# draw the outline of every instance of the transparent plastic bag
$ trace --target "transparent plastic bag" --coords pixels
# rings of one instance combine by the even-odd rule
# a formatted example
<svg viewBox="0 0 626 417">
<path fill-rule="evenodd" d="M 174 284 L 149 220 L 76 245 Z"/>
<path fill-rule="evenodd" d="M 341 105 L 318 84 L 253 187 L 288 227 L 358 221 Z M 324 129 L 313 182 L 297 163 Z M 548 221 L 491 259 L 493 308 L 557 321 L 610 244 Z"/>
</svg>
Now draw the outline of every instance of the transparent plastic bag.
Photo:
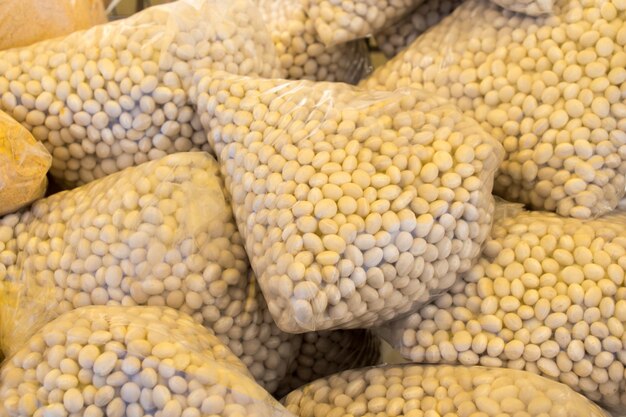
<svg viewBox="0 0 626 417">
<path fill-rule="evenodd" d="M 557 0 L 553 16 L 535 18 L 506 11 L 487 0 L 468 0 L 437 25 L 421 36 L 409 47 L 374 73 L 363 85 L 369 88 L 392 89 L 405 86 L 414 86 L 450 99 L 468 116 L 474 118 L 503 144 L 506 155 L 495 181 L 494 192 L 508 200 L 523 203 L 534 209 L 554 211 L 564 216 L 583 218 L 597 217 L 615 208 L 624 194 L 626 178 L 626 105 L 623 101 L 623 84 L 626 80 L 626 54 L 623 48 L 626 43 L 623 26 L 626 12 L 618 3 L 602 0 L 583 2 L 576 0 Z"/>
<path fill-rule="evenodd" d="M 561 217 L 553 213 L 526 211 L 516 205 L 504 204 L 502 210 L 497 208 L 492 234 L 486 243 L 482 258 L 451 290 L 433 303 L 398 321 L 388 325 L 379 332 L 410 361 L 432 363 L 456 363 L 522 369 L 560 381 L 602 405 L 617 416 L 626 415 L 626 379 L 622 360 L 626 354 L 623 343 L 626 320 L 626 293 L 624 289 L 624 272 L 626 268 L 626 213 L 618 211 L 594 220 L 585 220 Z"/>
<path fill-rule="evenodd" d="M 31 134 L 17 122 L 0 110 L 0 215 L 13 212 L 39 198 L 45 194 L 47 183 L 46 173 L 50 167 L 52 158 L 43 145 L 35 140 Z"/>
<path fill-rule="evenodd" d="M 503 8 L 510 11 L 515 12 L 523 13 L 530 16 L 535 16 L 548 15 L 553 13 L 555 5 L 553 0 L 492 0 L 494 3 Z"/>
<path fill-rule="evenodd" d="M 202 67 L 245 75 L 278 76 L 282 75 L 271 39 L 257 9 L 251 1 L 180 0 L 175 2 L 146 9 L 130 17 L 56 39 L 35 44 L 28 47 L 0 52 L 0 108 L 24 125 L 38 140 L 42 141 L 53 157 L 51 175 L 68 186 L 79 185 L 135 165 L 173 153 L 194 150 L 207 150 L 206 139 L 188 101 L 187 92 L 193 71 Z"/>
<path fill-rule="evenodd" d="M 439 23 L 442 19 L 450 14 L 456 7 L 462 3 L 462 0 L 428 0 L 421 4 L 414 10 L 400 21 L 393 25 L 386 27 L 381 31 L 375 34 L 374 38 L 378 47 L 388 59 L 394 57 L 408 46 L 419 36 L 431 27 Z"/>
<path fill-rule="evenodd" d="M 360 39 L 330 47 L 325 46 L 319 39 L 315 30 L 313 20 L 308 17 L 306 9 L 306 0 L 257 0 L 261 12 L 271 34 L 281 64 L 288 77 L 292 79 L 305 79 L 317 81 L 332 81 L 356 84 L 371 71 L 368 46 L 365 40 Z"/>
<path fill-rule="evenodd" d="M 0 413 L 7 417 L 68 416 L 166 416 L 265 417 L 292 416 L 286 410 L 254 381 L 244 365 L 212 334 L 185 314 L 166 307 L 91 306 L 74 310 L 59 317 L 42 328 L 22 345 L 5 363 L 0 374 Z"/>
<path fill-rule="evenodd" d="M 300 345 L 300 338 L 281 332 L 273 321 L 253 276 L 248 276 L 249 266 L 241 237 L 233 220 L 231 208 L 223 193 L 217 165 L 213 158 L 203 153 L 181 153 L 125 170 L 81 187 L 40 200 L 30 210 L 0 219 L 0 280 L 7 298 L 2 306 L 2 347 L 7 350 L 15 340 L 23 340 L 39 327 L 60 314 L 86 305 L 165 305 L 187 314 L 209 329 L 245 363 L 258 381 L 270 392 L 275 391 L 280 380 L 285 377 Z"/>
<path fill-rule="evenodd" d="M 103 0 L 3 0 L 0 4 L 0 50 L 28 45 L 44 40 L 61 36 L 107 22 Z"/>
<path fill-rule="evenodd" d="M 428 302 L 455 282 L 458 274 L 470 268 L 490 230 L 493 205 L 491 186 L 502 152 L 497 142 L 448 103 L 409 88 L 390 92 L 368 92 L 345 84 L 256 79 L 215 73 L 199 74 L 192 95 L 211 143 L 219 159 L 238 225 L 246 244 L 246 250 L 277 326 L 290 333 L 339 328 L 364 328 L 387 321 Z"/>
<path fill-rule="evenodd" d="M 405 364 L 346 371 L 315 382 L 293 392 L 281 401 L 289 411 L 300 417 L 358 415 L 376 415 L 414 417 L 430 415 L 498 417 L 503 416 L 554 417 L 611 417 L 597 406 L 566 386 L 527 372 L 494 368 Z M 324 410 L 324 414 L 319 414 L 319 410 Z"/>
<path fill-rule="evenodd" d="M 276 396 L 281 397 L 297 388 L 316 380 L 345 370 L 377 365 L 381 358 L 381 340 L 368 330 L 359 329 L 355 330 L 341 330 L 306 333 L 302 335 L 302 344 L 299 351 L 296 355 L 296 360 L 292 365 L 290 373 L 280 384 Z"/>
<path fill-rule="evenodd" d="M 402 18 L 424 0 L 348 0 L 339 2 L 334 0 L 305 0 L 307 4 L 307 13 L 314 22 L 318 37 L 327 46 L 337 45 L 372 35 L 391 25 Z"/>
</svg>

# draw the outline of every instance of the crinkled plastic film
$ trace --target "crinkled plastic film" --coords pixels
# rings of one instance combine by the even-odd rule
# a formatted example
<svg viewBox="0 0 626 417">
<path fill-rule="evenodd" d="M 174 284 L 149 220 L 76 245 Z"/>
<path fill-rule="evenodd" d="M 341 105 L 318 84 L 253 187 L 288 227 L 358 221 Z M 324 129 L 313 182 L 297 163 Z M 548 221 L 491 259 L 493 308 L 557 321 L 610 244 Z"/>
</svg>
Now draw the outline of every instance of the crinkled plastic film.
<svg viewBox="0 0 626 417">
<path fill-rule="evenodd" d="M 469 0 L 372 75 L 364 84 L 369 88 L 391 89 L 410 85 L 450 99 L 468 116 L 475 119 L 502 143 L 507 153 L 495 181 L 494 192 L 508 200 L 523 203 L 534 209 L 553 211 L 565 216 L 580 218 L 597 217 L 614 209 L 624 194 L 626 167 L 626 106 L 623 102 L 622 86 L 626 77 L 624 46 L 626 42 L 624 23 L 626 10 L 616 2 L 601 0 L 587 2 L 563 0 L 556 1 L 554 15 L 534 18 L 504 10 L 488 0 Z"/>
<path fill-rule="evenodd" d="M 187 315 L 166 307 L 91 306 L 78 309 L 62 315 L 42 328 L 22 345 L 5 363 L 0 374 L 0 412 L 8 417 L 75 415 L 87 416 L 174 415 L 258 417 L 292 416 L 284 408 L 254 381 L 244 365 L 217 338 Z"/>
<path fill-rule="evenodd" d="M 486 242 L 482 258 L 446 295 L 406 317 L 380 329 L 379 334 L 390 342 L 403 356 L 412 361 L 430 363 L 456 363 L 526 370 L 561 382 L 600 404 L 616 416 L 626 415 L 626 380 L 622 361 L 625 351 L 622 343 L 626 321 L 626 294 L 624 290 L 624 272 L 626 265 L 626 212 L 616 211 L 594 220 L 566 218 L 550 212 L 527 211 L 505 202 L 501 211 L 497 207 L 491 237 Z"/>
<path fill-rule="evenodd" d="M 327 47 L 320 41 L 315 29 L 313 20 L 308 16 L 306 8 L 306 0 L 256 0 L 270 32 L 282 67 L 289 79 L 305 79 L 317 81 L 343 82 L 355 84 L 371 72 L 371 66 L 368 47 L 365 40 L 360 39 L 334 46 Z"/>
<path fill-rule="evenodd" d="M 125 170 L 81 187 L 40 200 L 28 211 L 0 219 L 0 278 L 7 301 L 2 306 L 2 349 L 10 352 L 41 326 L 60 314 L 86 305 L 164 305 L 189 315 L 210 330 L 244 362 L 258 381 L 270 392 L 275 391 L 278 383 L 286 374 L 300 345 L 300 338 L 280 331 L 273 321 L 249 267 L 242 240 L 234 222 L 230 205 L 224 195 L 217 165 L 213 158 L 203 153 L 181 153 Z"/>
<path fill-rule="evenodd" d="M 419 36 L 431 27 L 439 23 L 442 19 L 450 14 L 456 7 L 462 3 L 462 0 L 430 0 L 421 4 L 414 10 L 400 21 L 393 25 L 384 28 L 374 36 L 378 48 L 384 53 L 387 58 L 392 58 L 412 43 Z"/>
<path fill-rule="evenodd" d="M 305 0 L 307 4 L 307 13 L 314 22 L 318 37 L 326 46 L 331 46 L 370 36 L 391 25 L 402 18 L 423 1 L 421 0 L 401 0 L 397 1 L 379 0 L 351 0 L 340 2 L 329 0 Z"/>
<path fill-rule="evenodd" d="M 564 385 L 524 371 L 481 367 L 441 366 L 409 364 L 403 364 L 346 371 L 314 382 L 291 393 L 281 401 L 289 411 L 301 417 L 314 417 L 318 409 L 324 409 L 327 415 L 389 415 L 420 416 L 434 410 L 440 415 L 477 415 L 491 417 L 506 415 L 522 415 L 530 417 L 610 417 L 607 413 L 585 398 Z"/>
<path fill-rule="evenodd" d="M 43 196 L 46 190 L 47 182 L 46 174 L 51 164 L 51 157 L 43 145 L 35 140 L 31 134 L 17 122 L 0 110 L 0 215 L 13 212 L 39 198 Z"/>
<path fill-rule="evenodd" d="M 493 201 L 490 191 L 494 173 L 503 152 L 497 142 L 448 103 L 410 88 L 389 92 L 367 92 L 345 84 L 257 79 L 212 73 L 205 77 L 198 73 L 196 88 L 191 93 L 219 160 L 239 228 L 246 243 L 246 249 L 274 319 L 285 332 L 367 327 L 395 318 L 425 303 L 454 284 L 458 274 L 470 268 L 490 230 Z"/>
<path fill-rule="evenodd" d="M 302 345 L 292 366 L 291 373 L 279 386 L 276 397 L 282 397 L 295 389 L 313 381 L 345 370 L 377 365 L 381 359 L 380 339 L 368 330 L 356 329 L 358 330 L 338 330 L 306 333 L 302 335 Z"/>
<path fill-rule="evenodd" d="M 99 24 L 106 23 L 107 19 L 104 7 L 103 0 L 60 0 L 56 1 L 42 0 L 4 0 L 0 5 L 0 50 L 24 46 L 48 39 L 63 36 L 76 31 L 86 29 Z"/>
<path fill-rule="evenodd" d="M 237 74 L 277 77 L 282 75 L 271 38 L 253 2 L 242 0 L 225 2 L 217 0 L 182 0 L 146 9 L 130 17 L 56 39 L 21 48 L 0 52 L 0 108 L 24 125 L 38 140 L 42 141 L 53 157 L 51 175 L 67 186 L 79 185 L 141 163 L 160 158 L 168 154 L 193 150 L 208 150 L 202 129 L 188 101 L 187 92 L 193 71 L 200 69 L 222 70 Z"/>
<path fill-rule="evenodd" d="M 555 5 L 553 0 L 491 0 L 496 4 L 504 9 L 525 14 L 531 16 L 539 16 L 551 14 L 554 10 Z"/>
</svg>

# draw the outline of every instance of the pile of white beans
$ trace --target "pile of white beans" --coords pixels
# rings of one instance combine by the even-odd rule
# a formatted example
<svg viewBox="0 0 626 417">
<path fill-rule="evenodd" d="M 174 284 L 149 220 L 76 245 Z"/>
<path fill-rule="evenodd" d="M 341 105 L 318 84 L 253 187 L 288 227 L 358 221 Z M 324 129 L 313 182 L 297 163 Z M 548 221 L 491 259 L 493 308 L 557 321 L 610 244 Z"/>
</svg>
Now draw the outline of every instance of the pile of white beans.
<svg viewBox="0 0 626 417">
<path fill-rule="evenodd" d="M 626 7 L 622 0 L 558 0 L 555 15 L 534 18 L 506 11 L 487 0 L 467 0 L 438 25 L 420 37 L 402 53 L 375 72 L 365 84 L 370 88 L 381 87 L 386 90 L 409 85 L 449 98 L 467 115 L 475 119 L 502 143 L 507 154 L 495 181 L 494 192 L 508 200 L 524 203 L 535 209 L 555 211 L 562 215 L 584 218 L 600 215 L 615 208 L 624 193 L 626 169 L 626 104 L 624 98 L 626 75 Z"/>
<path fill-rule="evenodd" d="M 496 219 L 491 238 L 486 242 L 483 258 L 453 289 L 434 303 L 389 326 L 386 330 L 388 339 L 407 359 L 424 363 L 456 363 L 522 369 L 558 380 L 613 411 L 626 410 L 626 372 L 623 360 L 626 354 L 623 342 L 626 338 L 626 288 L 624 284 L 626 265 L 626 214 L 619 212 L 591 221 L 583 221 L 545 212 L 517 211 Z"/>
<path fill-rule="evenodd" d="M 244 365 L 213 335 L 190 317 L 167 307 L 136 307 L 92 306 L 66 313 L 42 328 L 6 362 L 0 375 L 0 413 L 7 417 L 103 417 L 136 417 L 149 415 L 166 417 L 277 417 L 290 415 L 270 395 L 254 382 Z"/>
<path fill-rule="evenodd" d="M 249 267 L 243 244 L 222 191 L 217 165 L 211 156 L 203 153 L 181 153 L 125 170 L 81 187 L 40 200 L 30 210 L 0 219 L 0 282 L 9 283 L 20 297 L 18 305 L 11 305 L 3 316 L 5 332 L 16 335 L 69 310 L 90 305 L 149 305 L 168 306 L 189 315 L 209 329 L 243 361 L 261 384 L 271 392 L 285 376 L 300 344 L 300 337 L 283 333 L 276 327 L 252 276 L 248 277 Z M 17 336 L 8 338 L 5 351 L 19 344 Z M 24 326 L 28 318 L 34 320 L 32 326 Z"/>
<path fill-rule="evenodd" d="M 392 24 L 406 15 L 423 0 L 346 0 L 342 1 L 332 0 L 304 0 L 306 4 L 306 12 L 314 22 L 318 37 L 325 44 L 329 46 L 343 43 L 371 35 Z"/>
<path fill-rule="evenodd" d="M 211 73 L 199 78 L 192 94 L 209 139 L 220 161 L 240 232 L 245 239 L 247 252 L 274 319 L 281 329 L 290 332 L 366 327 L 392 319 L 423 304 L 455 283 L 458 274 L 470 269 L 491 226 L 493 174 L 499 164 L 502 151 L 496 141 L 450 105 L 413 89 L 371 93 L 343 84 L 258 79 Z"/>
<path fill-rule="evenodd" d="M 368 416 L 401 417 L 501 417 L 505 416 L 528 417 L 608 417 L 603 411 L 586 399 L 563 385 L 527 372 L 477 367 L 430 366 L 408 364 L 356 370 L 349 370 L 315 382 L 293 392 L 281 401 L 288 410 L 300 417 L 340 417 L 344 416 L 363 417 Z"/>
<path fill-rule="evenodd" d="M 370 70 L 371 65 L 366 41 L 362 39 L 347 42 L 339 45 L 327 47 L 319 39 L 312 20 L 308 16 L 305 8 L 307 0 L 256 0 L 258 4 L 273 40 L 280 63 L 288 78 L 293 79 L 305 79 L 317 81 L 344 82 L 354 84 L 361 80 Z"/>
<path fill-rule="evenodd" d="M 202 129 L 187 98 L 190 77 L 196 68 L 207 68 L 245 75 L 278 76 L 282 75 L 271 39 L 253 2 L 245 0 L 223 2 L 216 0 L 182 0 L 147 9 L 130 17 L 56 39 L 21 48 L 0 52 L 0 109 L 5 111 L 31 131 L 36 138 L 42 141 L 54 158 L 50 174 L 68 186 L 82 184 L 126 168 L 173 153 L 199 149 L 208 150 Z"/>
<path fill-rule="evenodd" d="M 408 15 L 396 24 L 386 27 L 381 31 L 375 34 L 375 40 L 378 47 L 388 59 L 394 57 L 412 43 L 420 35 L 433 26 L 439 23 L 442 19 L 450 14 L 456 7 L 462 3 L 462 0 L 428 0 L 420 5 Z"/>
<path fill-rule="evenodd" d="M 368 330 L 358 329 L 356 330 L 343 330 L 303 333 L 301 348 L 295 357 L 295 361 L 292 365 L 291 374 L 282 381 L 276 394 L 279 398 L 308 383 L 345 370 L 377 365 L 381 358 L 381 340 Z"/>
</svg>

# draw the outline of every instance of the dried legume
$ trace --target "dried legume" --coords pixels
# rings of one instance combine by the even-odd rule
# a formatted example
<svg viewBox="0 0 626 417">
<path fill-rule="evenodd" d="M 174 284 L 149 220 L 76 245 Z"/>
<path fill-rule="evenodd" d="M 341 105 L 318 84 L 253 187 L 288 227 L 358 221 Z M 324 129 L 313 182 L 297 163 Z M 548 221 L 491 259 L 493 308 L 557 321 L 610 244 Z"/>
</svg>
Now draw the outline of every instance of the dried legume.
<svg viewBox="0 0 626 417">
<path fill-rule="evenodd" d="M 557 212 L 562 215 L 583 218 L 600 215 L 614 209 L 624 194 L 626 169 L 626 105 L 623 100 L 626 77 L 626 11 L 621 1 L 600 1 L 558 0 L 554 15 L 534 18 L 506 11 L 486 0 L 469 0 L 461 5 L 446 19 L 419 38 L 406 50 L 374 73 L 365 85 L 371 88 L 379 86 L 387 90 L 411 85 L 451 99 L 465 114 L 474 118 L 503 144 L 507 154 L 495 181 L 494 192 L 508 200 L 521 202 L 534 208 Z"/>
<path fill-rule="evenodd" d="M 619 212 L 590 221 L 566 218 L 548 212 L 528 212 L 517 210 L 497 219 L 481 260 L 474 268 L 464 275 L 464 279 L 434 303 L 389 326 L 388 338 L 411 361 L 434 363 L 457 363 L 522 369 L 558 380 L 620 415 L 626 407 L 626 374 L 623 363 L 626 316 L 626 290 L 624 283 L 626 264 L 626 214 Z"/>
<path fill-rule="evenodd" d="M 219 158 L 233 205 L 235 217 L 246 243 L 247 251 L 275 322 L 285 331 L 292 332 L 370 326 L 392 318 L 428 301 L 433 295 L 450 288 L 459 273 L 470 269 L 490 228 L 492 204 L 491 180 L 501 152 L 497 143 L 452 106 L 411 89 L 371 93 L 343 84 L 254 79 L 213 73 L 199 78 L 192 94 L 197 105 L 210 142 Z"/>
</svg>

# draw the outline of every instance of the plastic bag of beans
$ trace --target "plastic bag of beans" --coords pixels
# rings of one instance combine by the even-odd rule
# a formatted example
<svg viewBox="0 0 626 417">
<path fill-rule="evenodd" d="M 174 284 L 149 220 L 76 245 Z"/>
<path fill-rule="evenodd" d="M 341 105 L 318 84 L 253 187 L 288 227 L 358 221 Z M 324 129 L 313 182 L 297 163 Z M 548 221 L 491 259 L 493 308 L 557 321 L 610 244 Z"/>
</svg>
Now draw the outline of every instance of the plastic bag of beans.
<svg viewBox="0 0 626 417">
<path fill-rule="evenodd" d="M 281 64 L 288 77 L 292 79 L 306 79 L 320 81 L 337 81 L 355 84 L 370 72 L 371 66 L 366 40 L 360 39 L 334 46 L 328 47 L 321 42 L 316 33 L 313 20 L 308 16 L 306 9 L 307 0 L 256 0 L 270 32 Z"/>
<path fill-rule="evenodd" d="M 386 27 L 381 31 L 375 34 L 374 38 L 378 47 L 384 54 L 388 58 L 392 58 L 412 43 L 417 37 L 449 15 L 456 7 L 462 3 L 462 0 L 428 0 L 421 4 L 414 10 L 400 21 L 393 25 Z"/>
<path fill-rule="evenodd" d="M 463 281 L 454 285 L 449 293 L 442 296 L 431 305 L 387 326 L 381 332 L 406 358 L 416 362 L 437 363 L 456 363 L 522 369 L 560 381 L 619 415 L 623 415 L 626 408 L 626 375 L 623 361 L 626 351 L 623 344 L 626 321 L 626 288 L 624 284 L 626 265 L 626 213 L 618 211 L 594 220 L 585 221 L 561 217 L 553 213 L 525 211 L 517 206 L 505 205 L 504 210 L 496 210 L 496 221 L 479 263 L 463 276 Z"/>
<path fill-rule="evenodd" d="M 187 315 L 166 307 L 91 306 L 74 310 L 59 317 L 42 328 L 24 343 L 4 364 L 0 373 L 0 410 L 3 416 L 12 417 L 63 416 L 157 416 L 274 417 L 291 415 L 252 379 L 245 366 L 217 338 Z"/>
<path fill-rule="evenodd" d="M 35 44 L 28 47 L 0 52 L 0 107 L 30 130 L 36 138 L 42 141 L 53 157 L 51 175 L 69 186 L 85 183 L 123 169 L 176 152 L 206 149 L 206 139 L 186 96 L 192 71 L 201 67 L 247 75 L 278 76 L 282 74 L 271 39 L 254 4 L 246 0 L 227 2 L 216 0 L 180 0 L 173 3 L 152 7 L 130 17 L 61 38 Z"/>
<path fill-rule="evenodd" d="M 39 201 L 30 210 L 0 219 L 0 280 L 8 300 L 0 308 L 5 326 L 3 348 L 7 350 L 16 338 L 22 340 L 43 324 L 62 313 L 87 305 L 165 305 L 187 314 L 209 329 L 247 365 L 252 373 L 267 390 L 274 391 L 279 381 L 286 376 L 300 346 L 300 338 L 280 331 L 273 321 L 253 276 L 248 277 L 249 267 L 242 240 L 234 222 L 231 209 L 223 193 L 217 165 L 212 157 L 204 153 L 181 153 L 125 170 L 73 190 L 60 193 Z"/>
<path fill-rule="evenodd" d="M 406 15 L 424 0 L 348 0 L 340 2 L 333 0 L 305 0 L 307 4 L 306 12 L 313 21 L 319 38 L 325 45 L 330 46 L 344 43 L 369 36 L 389 26 Z"/>
<path fill-rule="evenodd" d="M 346 370 L 376 365 L 380 363 L 381 355 L 381 340 L 368 330 L 358 329 L 356 330 L 342 330 L 315 332 L 306 333 L 302 334 L 302 344 L 295 361 L 292 365 L 290 374 L 280 384 L 276 395 L 280 397 L 312 381 Z"/>
<path fill-rule="evenodd" d="M 368 92 L 345 84 L 258 79 L 211 73 L 199 77 L 191 93 L 211 144 L 218 157 L 247 252 L 271 312 L 279 327 L 288 333 L 339 328 L 362 328 L 382 323 L 425 303 L 454 284 L 459 273 L 469 270 L 490 230 L 493 201 L 490 193 L 495 170 L 501 159 L 500 144 L 447 102 L 408 88 L 390 92 Z"/>
<path fill-rule="evenodd" d="M 377 415 L 410 417 L 433 416 L 473 416 L 488 417 L 513 416 L 540 417 L 609 417 L 603 410 L 566 386 L 530 373 L 516 370 L 476 367 L 446 366 L 429 366 L 413 364 L 405 364 L 346 371 L 314 382 L 291 393 L 281 401 L 289 411 L 300 417 L 372 416 Z"/>
<path fill-rule="evenodd" d="M 58 1 L 40 0 L 5 0 L 0 3 L 0 50 L 29 45 L 36 42 L 65 35 L 78 30 L 86 29 L 98 24 L 106 23 L 107 21 L 103 0 L 62 0 Z"/>
<path fill-rule="evenodd" d="M 401 86 L 414 86 L 451 99 L 465 114 L 474 118 L 504 145 L 506 156 L 495 181 L 494 192 L 510 201 L 521 202 L 535 209 L 554 211 L 562 215 L 580 218 L 595 217 L 614 209 L 624 194 L 626 170 L 626 105 L 623 100 L 623 86 L 626 79 L 626 25 L 626 10 L 619 1 L 594 0 L 589 2 L 558 0 L 554 15 L 535 18 L 506 11 L 487 0 L 468 0 L 457 8 L 453 13 L 420 37 L 407 49 L 374 73 L 364 85 L 370 88 L 392 89 Z"/>
<path fill-rule="evenodd" d="M 39 198 L 45 194 L 47 183 L 46 175 L 51 163 L 51 157 L 43 145 L 35 140 L 31 134 L 17 122 L 0 110 L 0 215 L 13 212 Z"/>
</svg>

